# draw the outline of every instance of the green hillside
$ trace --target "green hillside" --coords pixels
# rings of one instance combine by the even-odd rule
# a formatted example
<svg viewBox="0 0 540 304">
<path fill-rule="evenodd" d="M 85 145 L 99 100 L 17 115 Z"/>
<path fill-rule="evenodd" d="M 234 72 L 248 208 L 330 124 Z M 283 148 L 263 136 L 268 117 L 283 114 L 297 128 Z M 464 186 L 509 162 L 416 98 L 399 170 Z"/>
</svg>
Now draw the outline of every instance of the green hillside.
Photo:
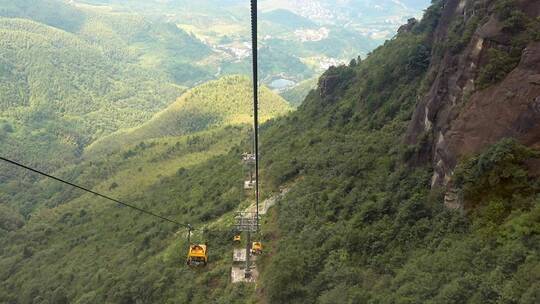
<svg viewBox="0 0 540 304">
<path fill-rule="evenodd" d="M 40 0 L 36 1 L 28 0 L 19 0 L 15 1 L 9 0 L 0 0 L 0 16 L 12 18 L 21 18 L 28 19 L 70 32 L 75 32 L 82 27 L 86 17 L 84 13 L 74 7 L 67 5 L 63 2 L 58 0 Z"/>
<path fill-rule="evenodd" d="M 47 159 L 51 165 L 62 163 L 77 156 L 87 144 L 102 136 L 122 128 L 135 126 L 149 119 L 154 113 L 163 108 L 181 94 L 183 88 L 166 81 L 165 77 L 137 66 L 119 63 L 109 58 L 101 49 L 70 33 L 27 20 L 0 18 L 0 32 L 3 38 L 0 42 L 3 55 L 1 61 L 3 72 L 0 78 L 0 119 L 3 123 L 0 149 L 4 155 L 15 155 L 30 162 Z M 52 155 L 61 156 L 57 160 Z"/>
<path fill-rule="evenodd" d="M 74 4 L 54 0 L 22 1 L 0 1 L 0 26 L 2 55 L 0 61 L 0 153 L 49 169 L 53 169 L 76 160 L 90 143 L 117 130 L 138 126 L 174 101 L 186 89 L 181 85 L 189 85 L 211 78 L 203 67 L 195 66 L 191 63 L 203 59 L 211 53 L 210 49 L 196 39 L 172 24 L 149 20 L 139 15 L 112 11 L 106 8 Z"/>
<path fill-rule="evenodd" d="M 3 223 L 0 230 L 1 258 L 0 302 L 24 302 L 45 301 L 60 303 L 66 299 L 84 303 L 108 302 L 118 303 L 137 299 L 144 302 L 200 303 L 213 298 L 221 298 L 228 303 L 235 303 L 236 293 L 251 293 L 249 288 L 228 286 L 225 279 L 228 275 L 231 229 L 232 211 L 241 206 L 247 206 L 251 199 L 242 188 L 246 172 L 240 161 L 241 153 L 251 148 L 251 129 L 245 124 L 251 122 L 250 81 L 245 77 L 232 76 L 190 90 L 178 102 L 179 107 L 166 110 L 148 123 L 165 127 L 184 110 L 201 109 L 218 118 L 212 129 L 181 136 L 174 134 L 156 134 L 156 138 L 137 139 L 134 143 L 114 141 L 118 150 L 113 153 L 104 154 L 92 151 L 91 158 L 58 170 L 55 174 L 182 222 L 190 222 L 199 227 L 212 227 L 211 231 L 204 234 L 197 232 L 193 238 L 212 242 L 212 272 L 198 274 L 183 267 L 186 242 L 185 231 L 84 194 L 76 190 L 48 180 L 30 180 L 24 183 L 27 191 L 18 191 L 13 183 L 0 186 L 0 201 L 8 202 L 1 208 Z M 263 88 L 261 93 L 262 121 L 287 113 L 291 109 L 283 99 Z M 150 281 L 160 277 L 167 283 L 163 287 L 155 289 Z M 210 280 L 217 284 L 212 292 L 197 286 L 207 285 Z M 20 293 L 9 292 L 16 285 L 28 290 Z M 64 269 L 51 279 L 49 275 L 54 269 Z M 6 270 L 11 267 L 17 268 L 16 274 Z M 139 131 L 145 133 L 147 127 L 143 124 Z M 42 240 L 27 242 L 22 240 L 27 238 Z M 140 262 L 125 264 L 134 258 Z M 122 286 L 116 285 L 119 280 L 127 283 Z M 77 287 L 71 284 L 71 280 L 77 281 Z M 193 187 L 196 183 L 205 187 Z M 146 274 L 136 276 L 140 271 Z M 245 300 L 240 297 L 238 304 Z"/>
<path fill-rule="evenodd" d="M 22 220 L 13 207 L 2 207 L 2 225 L 0 229 L 0 279 L 0 302 L 5 303 L 63 303 L 67 301 L 77 303 L 126 303 L 130 301 L 184 303 L 201 303 L 205 299 L 228 296 L 232 289 L 221 284 L 210 295 L 207 289 L 197 287 L 219 279 L 228 273 L 228 256 L 224 252 L 232 250 L 228 241 L 230 232 L 228 224 L 212 225 L 219 230 L 207 236 L 213 242 L 211 254 L 213 265 L 209 273 L 198 273 L 185 268 L 184 259 L 186 244 L 185 231 L 99 199 L 48 181 L 43 181 L 29 187 L 27 193 L 20 193 L 16 199 L 22 201 L 28 198 L 40 198 L 45 205 L 32 213 L 31 219 L 21 229 Z M 248 139 L 249 129 L 244 126 L 233 126 L 183 137 L 153 140 L 126 147 L 115 155 L 97 158 L 63 170 L 58 174 L 98 190 L 182 222 L 190 222 L 202 229 L 201 222 L 209 223 L 229 213 L 246 199 L 242 186 L 243 170 L 238 156 L 251 144 Z M 193 237 L 202 241 L 203 236 L 199 232 Z M 43 194 L 39 189 L 52 189 Z M 192 187 L 202 183 L 206 187 Z"/>
<path fill-rule="evenodd" d="M 206 67 L 193 64 L 211 55 L 212 50 L 197 39 L 181 30 L 173 24 L 157 20 L 151 20 L 143 16 L 128 12 L 119 12 L 106 7 L 82 5 L 74 3 L 68 4 L 58 0 L 41 0 L 37 1 L 21 0 L 14 3 L 10 1 L 0 1 L 0 16 L 28 19 L 70 32 L 103 51 L 106 56 L 116 61 L 132 63 L 136 63 L 145 68 L 151 68 L 165 75 L 172 81 L 178 84 L 189 85 L 212 78 Z"/>
<path fill-rule="evenodd" d="M 191 133 L 219 126 L 241 124 L 249 124 L 253 122 L 252 86 L 251 82 L 247 77 L 239 76 L 228 76 L 215 81 L 211 81 L 187 91 L 175 102 L 146 123 L 139 127 L 127 130 L 123 130 L 110 136 L 106 137 L 89 147 L 88 154 L 106 151 L 110 152 L 119 146 L 136 143 L 142 140 L 171 136 L 177 136 Z M 292 110 L 286 101 L 265 87 L 260 88 L 260 119 L 262 122 L 287 113 Z"/>
<path fill-rule="evenodd" d="M 526 165 L 531 160 L 540 158 L 540 152 L 525 147 L 510 139 L 503 140 L 480 153 L 461 160 L 456 173 L 456 183 L 467 203 L 465 210 L 454 210 L 443 207 L 444 189 L 431 189 L 432 165 L 415 160 L 419 147 L 404 145 L 404 135 L 418 98 L 426 93 L 426 84 L 434 80 L 426 72 L 430 61 L 439 59 L 431 56 L 433 30 L 445 1 L 435 3 L 410 33 L 403 33 L 376 50 L 362 63 L 330 69 L 322 77 L 318 89 L 310 94 L 296 112 L 267 126 L 263 138 L 265 148 L 264 184 L 276 191 L 280 186 L 293 184 L 287 196 L 278 204 L 264 233 L 272 249 L 261 263 L 263 269 L 261 287 L 268 303 L 336 303 L 336 298 L 342 303 L 537 303 L 540 299 L 540 225 L 540 181 Z M 500 1 L 498 5 L 508 5 L 509 1 Z M 515 10 L 510 15 L 521 15 Z"/>
<path fill-rule="evenodd" d="M 404 136 L 416 103 L 434 78 L 427 73 L 434 47 L 433 33 L 445 1 L 436 1 L 419 24 L 381 46 L 362 62 L 328 69 L 297 111 L 266 122 L 261 128 L 261 161 L 263 198 L 286 188 L 290 190 L 264 218 L 261 235 L 266 253 L 257 261 L 261 276 L 257 284 L 230 284 L 233 210 L 242 210 L 254 199 L 241 188 L 246 174 L 239 155 L 251 146 L 250 129 L 243 123 L 248 117 L 249 80 L 231 77 L 190 90 L 173 105 L 140 128 L 134 129 L 110 142 L 120 149 L 110 154 L 93 153 L 94 157 L 62 168 L 57 174 L 181 222 L 193 223 L 204 231 L 197 231 L 192 240 L 210 244 L 210 264 L 202 270 L 184 267 L 187 244 L 185 230 L 49 181 L 31 182 L 24 191 L 15 191 L 17 185 L 1 183 L 0 225 L 0 303 L 315 303 L 319 304 L 350 303 L 538 303 L 540 299 L 540 180 L 528 170 L 527 162 L 540 158 L 540 153 L 508 138 L 460 161 L 456 174 L 456 183 L 468 204 L 465 210 L 453 210 L 443 207 L 443 189 L 431 189 L 432 166 L 414 158 L 420 147 L 404 145 Z M 271 98 L 260 106 L 276 116 L 288 111 L 281 98 Z M 189 135 L 168 127 L 183 122 L 187 116 L 199 117 Z M 32 199 L 39 201 L 39 208 L 26 213 L 19 209 Z M 216 127 L 199 133 L 200 108 L 206 110 L 202 125 Z M 245 83 L 245 90 L 227 89 L 230 83 Z M 129 141 L 130 132 L 138 136 Z M 11 190 L 14 196 L 3 196 Z"/>
<path fill-rule="evenodd" d="M 210 72 L 213 68 L 197 63 L 212 54 L 212 50 L 196 38 L 180 29 L 174 24 L 151 20 L 139 15 L 127 13 L 113 13 L 97 11 L 94 10 L 85 10 L 87 16 L 84 25 L 79 31 L 79 35 L 88 41 L 99 45 L 113 60 L 134 62 L 142 67 L 162 73 L 172 82 L 182 85 L 190 86 L 212 78 Z"/>
</svg>

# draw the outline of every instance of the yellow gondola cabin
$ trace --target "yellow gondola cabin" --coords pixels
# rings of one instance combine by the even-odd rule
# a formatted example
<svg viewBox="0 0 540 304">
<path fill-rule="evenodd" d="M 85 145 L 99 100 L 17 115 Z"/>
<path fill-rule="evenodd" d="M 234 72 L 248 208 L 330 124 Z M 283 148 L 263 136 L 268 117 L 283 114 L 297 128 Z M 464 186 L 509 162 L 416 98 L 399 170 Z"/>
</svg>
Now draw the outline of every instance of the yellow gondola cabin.
<svg viewBox="0 0 540 304">
<path fill-rule="evenodd" d="M 187 265 L 192 266 L 206 266 L 208 262 L 208 256 L 207 245 L 199 244 L 193 244 L 195 245 L 190 245 L 187 261 Z"/>
<path fill-rule="evenodd" d="M 256 254 L 257 255 L 262 254 L 263 248 L 262 243 L 260 242 L 253 242 L 252 244 L 252 248 L 251 250 L 252 254 Z"/>
</svg>

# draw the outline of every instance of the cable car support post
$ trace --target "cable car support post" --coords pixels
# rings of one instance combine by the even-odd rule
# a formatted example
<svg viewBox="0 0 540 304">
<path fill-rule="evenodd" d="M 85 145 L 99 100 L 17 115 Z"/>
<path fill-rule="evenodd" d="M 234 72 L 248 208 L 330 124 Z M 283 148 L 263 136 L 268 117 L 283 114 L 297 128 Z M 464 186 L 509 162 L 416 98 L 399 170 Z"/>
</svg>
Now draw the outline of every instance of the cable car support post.
<svg viewBox="0 0 540 304">
<path fill-rule="evenodd" d="M 246 255 L 244 275 L 246 280 L 251 278 L 251 263 L 250 259 L 251 251 L 251 233 L 256 233 L 258 229 L 258 215 L 254 212 L 237 212 L 235 219 L 236 219 L 235 230 L 241 232 L 246 232 L 246 250 L 245 257 Z"/>
<path fill-rule="evenodd" d="M 252 280 L 251 264 L 250 258 L 252 246 L 251 239 L 251 234 L 259 232 L 259 162 L 258 139 L 258 101 L 259 97 L 258 86 L 258 59 L 257 6 L 257 0 L 250 0 L 251 4 L 252 60 L 253 102 L 253 149 L 251 154 L 247 152 L 243 154 L 243 162 L 249 167 L 249 180 L 244 182 L 244 190 L 253 190 L 255 194 L 256 205 L 255 212 L 237 212 L 236 219 L 235 230 L 239 232 L 246 232 L 245 264 L 244 275 L 244 280 Z"/>
<path fill-rule="evenodd" d="M 252 47 L 253 57 L 252 55 L 253 63 L 252 62 L 253 70 L 253 86 L 254 108 L 254 136 L 255 170 L 256 213 L 257 225 L 257 232 L 259 228 L 258 214 L 259 212 L 259 157 L 258 147 L 259 149 L 258 140 L 259 142 L 258 133 L 258 36 L 257 27 L 258 23 L 257 0 L 251 0 L 251 16 L 252 38 Z"/>
</svg>

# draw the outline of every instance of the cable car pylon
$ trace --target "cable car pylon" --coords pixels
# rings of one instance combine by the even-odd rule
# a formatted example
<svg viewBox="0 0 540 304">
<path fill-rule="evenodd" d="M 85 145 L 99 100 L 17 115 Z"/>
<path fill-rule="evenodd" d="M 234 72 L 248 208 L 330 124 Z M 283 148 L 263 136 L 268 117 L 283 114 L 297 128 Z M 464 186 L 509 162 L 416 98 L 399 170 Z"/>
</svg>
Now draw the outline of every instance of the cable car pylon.
<svg viewBox="0 0 540 304">
<path fill-rule="evenodd" d="M 259 129 L 258 127 L 259 123 L 258 118 L 258 106 L 259 96 L 258 91 L 259 87 L 258 82 L 258 15 L 257 0 L 251 0 L 251 18 L 252 40 L 252 51 L 253 55 L 252 57 L 253 79 L 254 119 L 254 142 L 255 164 L 255 185 L 256 203 L 257 225 L 257 232 L 259 229 L 259 223 L 258 219 L 259 207 L 259 201 L 260 197 L 259 192 L 259 138 L 258 133 Z"/>
<path fill-rule="evenodd" d="M 260 195 L 259 190 L 259 150 L 258 123 L 259 125 L 258 116 L 258 106 L 259 96 L 258 91 L 259 87 L 258 80 L 258 11 L 257 0 L 251 0 L 251 21 L 252 43 L 252 61 L 253 93 L 254 115 L 254 143 L 255 165 L 255 190 L 256 210 L 254 218 L 255 230 L 254 232 L 259 233 L 259 201 Z M 247 229 L 246 260 L 246 265 L 245 274 L 246 278 L 251 277 L 250 263 L 251 245 L 251 240 L 250 236 L 251 230 Z"/>
<path fill-rule="evenodd" d="M 233 283 L 238 282 L 253 282 L 255 278 L 252 275 L 252 269 L 250 259 L 253 248 L 253 244 L 256 244 L 256 252 L 261 253 L 262 247 L 260 240 L 252 243 L 251 234 L 259 232 L 259 201 L 260 197 L 259 176 L 259 161 L 258 106 L 259 97 L 258 70 L 258 36 L 257 29 L 258 23 L 257 0 L 251 0 L 251 22 L 252 44 L 252 64 L 253 98 L 253 154 L 245 152 L 242 156 L 243 161 L 249 167 L 250 173 L 249 180 L 244 182 L 244 190 L 254 190 L 255 194 L 255 212 L 238 212 L 236 218 L 235 231 L 246 233 L 245 255 L 241 253 L 238 249 L 234 249 L 233 258 L 233 262 L 243 262 L 243 257 L 245 256 L 245 265 L 243 277 L 239 277 L 239 272 L 240 268 L 233 266 L 231 272 L 232 279 Z M 252 166 L 255 165 L 254 176 Z"/>
</svg>

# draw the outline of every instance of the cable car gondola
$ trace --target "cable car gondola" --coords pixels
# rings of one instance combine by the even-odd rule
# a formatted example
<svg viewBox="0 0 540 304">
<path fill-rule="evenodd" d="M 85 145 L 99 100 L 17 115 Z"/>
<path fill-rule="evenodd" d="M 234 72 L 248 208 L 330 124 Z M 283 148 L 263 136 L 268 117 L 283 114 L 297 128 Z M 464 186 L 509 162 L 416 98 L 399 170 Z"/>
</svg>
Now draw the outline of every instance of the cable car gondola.
<svg viewBox="0 0 540 304">
<path fill-rule="evenodd" d="M 191 242 L 191 235 L 193 230 L 192 226 L 188 224 L 188 236 L 187 243 L 189 244 L 189 248 L 186 263 L 189 266 L 197 267 L 202 266 L 206 266 L 208 262 L 208 248 L 207 244 L 199 244 Z"/>
<path fill-rule="evenodd" d="M 255 255 L 259 255 L 262 254 L 263 250 L 263 247 L 261 242 L 253 242 L 252 244 L 251 253 Z"/>
<path fill-rule="evenodd" d="M 187 265 L 196 267 L 199 266 L 206 266 L 208 262 L 208 250 L 207 245 L 203 244 L 191 244 L 189 250 L 187 260 Z"/>
</svg>

